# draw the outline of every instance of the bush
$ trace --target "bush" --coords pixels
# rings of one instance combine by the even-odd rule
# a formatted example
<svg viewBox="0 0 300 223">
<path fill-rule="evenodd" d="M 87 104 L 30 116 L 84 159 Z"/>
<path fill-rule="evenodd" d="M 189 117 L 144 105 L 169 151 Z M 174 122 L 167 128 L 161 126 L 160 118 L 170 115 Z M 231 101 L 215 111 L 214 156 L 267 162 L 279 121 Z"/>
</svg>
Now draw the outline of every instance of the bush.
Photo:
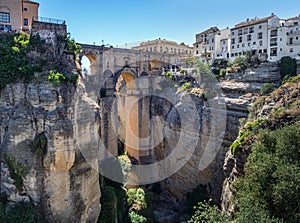
<svg viewBox="0 0 300 223">
<path fill-rule="evenodd" d="M 133 209 L 138 211 L 142 209 L 147 207 L 147 205 L 145 199 L 145 193 L 143 189 L 141 188 L 129 188 L 127 192 L 127 203 L 131 210 Z"/>
<path fill-rule="evenodd" d="M 187 90 L 192 88 L 192 84 L 189 82 L 187 82 L 185 83 L 181 86 L 183 90 Z"/>
<path fill-rule="evenodd" d="M 102 192 L 101 203 L 101 212 L 98 221 L 100 223 L 115 223 L 117 218 L 117 205 L 118 199 L 117 201 L 116 191 L 114 187 L 108 186 L 104 186 L 101 192 Z"/>
<path fill-rule="evenodd" d="M 273 84 L 269 83 L 265 83 L 260 90 L 260 94 L 262 95 L 266 95 L 270 93 L 274 90 L 275 86 Z"/>
<path fill-rule="evenodd" d="M 208 204 L 210 203 L 204 202 L 200 202 L 199 201 L 198 206 L 195 207 L 195 212 L 191 219 L 187 222 L 192 223 L 229 223 L 231 219 L 223 213 L 221 211 L 217 206 L 212 206 Z"/>
<path fill-rule="evenodd" d="M 39 222 L 40 218 L 39 207 L 34 205 L 32 202 L 21 201 L 9 207 L 8 206 L 6 213 L 4 217 L 4 222 L 15 223 L 35 223 Z"/>
<path fill-rule="evenodd" d="M 233 185 L 235 190 L 237 207 L 239 211 L 235 214 L 239 222 L 278 222 L 282 221 L 292 223 L 300 222 L 300 209 L 299 205 L 300 201 L 300 152 L 299 148 L 300 134 L 300 121 L 294 124 L 274 131 L 264 130 L 258 134 L 257 142 L 252 145 L 250 154 L 245 167 L 245 175 L 237 180 Z"/>
<path fill-rule="evenodd" d="M 285 75 L 295 76 L 297 71 L 297 66 L 296 59 L 294 59 L 288 56 L 284 56 L 286 57 L 282 57 L 280 61 L 279 60 L 278 65 L 280 69 L 281 78 L 283 79 Z"/>
<path fill-rule="evenodd" d="M 45 135 L 45 133 L 41 133 L 41 134 L 36 135 L 33 141 L 32 146 L 33 152 L 40 156 L 46 155 L 47 151 L 47 139 Z"/>
<path fill-rule="evenodd" d="M 52 71 L 54 70 L 50 70 L 49 72 L 48 81 L 52 83 L 54 87 L 58 87 L 61 83 L 66 83 L 66 84 L 70 83 L 74 85 L 75 86 L 77 84 L 79 76 L 78 74 L 74 74 L 71 76 L 70 77 L 65 75 L 58 72 Z"/>
<path fill-rule="evenodd" d="M 5 152 L 4 157 L 4 162 L 7 166 L 10 174 L 10 176 L 14 181 L 13 183 L 18 191 L 21 192 L 23 192 L 24 183 L 23 180 L 25 178 L 29 171 L 27 167 L 26 169 L 21 163 L 17 163 L 15 159 L 7 154 Z"/>
<path fill-rule="evenodd" d="M 225 76 L 227 72 L 226 69 L 222 68 L 220 71 L 219 75 L 220 77 L 224 77 Z"/>
<path fill-rule="evenodd" d="M 35 72 L 40 70 L 39 65 L 37 64 L 31 64 L 28 59 L 26 55 L 28 51 L 28 47 L 27 47 L 30 42 L 30 36 L 27 34 L 23 34 L 19 33 L 14 35 L 10 34 L 10 35 L 1 35 L 0 40 L 0 59 L 1 57 L 0 64 L 0 90 L 4 88 L 8 84 L 13 82 L 19 79 L 25 81 L 29 81 L 33 76 Z"/>
<path fill-rule="evenodd" d="M 131 223 L 145 223 L 147 222 L 147 218 L 143 217 L 145 216 L 140 215 L 134 211 L 130 211 L 129 214 L 129 219 Z"/>
</svg>

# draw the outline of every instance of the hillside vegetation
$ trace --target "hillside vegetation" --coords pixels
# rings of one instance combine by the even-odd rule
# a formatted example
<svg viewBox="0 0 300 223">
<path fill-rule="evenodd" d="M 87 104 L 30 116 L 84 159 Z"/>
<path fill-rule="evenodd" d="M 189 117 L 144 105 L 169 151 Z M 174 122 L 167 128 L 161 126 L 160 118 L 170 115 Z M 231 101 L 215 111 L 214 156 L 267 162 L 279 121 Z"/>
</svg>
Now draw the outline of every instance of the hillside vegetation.
<svg viewBox="0 0 300 223">
<path fill-rule="evenodd" d="M 257 99 L 250 108 L 250 115 L 246 123 L 241 127 L 238 139 L 230 146 L 231 152 L 238 158 L 240 156 L 248 156 L 247 161 L 240 173 L 240 177 L 236 178 L 231 186 L 234 194 L 234 212 L 230 217 L 223 213 L 215 206 L 211 206 L 205 203 L 200 203 L 197 208 L 190 222 L 236 222 L 240 223 L 249 222 L 266 222 L 271 223 L 286 222 L 293 223 L 300 222 L 300 144 L 300 75 L 288 79 L 288 81 L 268 95 L 263 96 Z"/>
</svg>

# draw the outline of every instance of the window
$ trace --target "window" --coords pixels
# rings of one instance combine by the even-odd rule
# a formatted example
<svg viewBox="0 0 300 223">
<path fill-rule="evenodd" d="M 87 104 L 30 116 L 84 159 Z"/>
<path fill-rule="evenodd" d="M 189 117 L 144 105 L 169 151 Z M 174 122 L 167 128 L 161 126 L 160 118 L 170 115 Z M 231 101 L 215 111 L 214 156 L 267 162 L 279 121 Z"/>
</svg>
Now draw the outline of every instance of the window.
<svg viewBox="0 0 300 223">
<path fill-rule="evenodd" d="M 270 40 L 270 46 L 277 46 L 277 40 L 278 39 L 274 38 Z"/>
<path fill-rule="evenodd" d="M 256 42 L 253 42 L 253 45 L 256 45 Z"/>
<path fill-rule="evenodd" d="M 267 53 L 267 49 L 264 49 L 263 52 L 266 53 Z"/>
<path fill-rule="evenodd" d="M 0 22 L 6 23 L 10 23 L 10 13 L 8 13 L 0 12 Z"/>
<path fill-rule="evenodd" d="M 198 51 L 196 51 L 196 54 L 198 54 Z"/>
<path fill-rule="evenodd" d="M 244 34 L 247 34 L 248 32 L 248 28 L 245 28 L 244 30 Z"/>
<path fill-rule="evenodd" d="M 296 40 L 298 40 L 298 37 L 296 37 Z"/>
<path fill-rule="evenodd" d="M 277 35 L 277 30 L 271 30 L 271 37 L 276 37 Z"/>
<path fill-rule="evenodd" d="M 270 56 L 277 56 L 277 48 L 272 48 L 270 54 Z"/>
<path fill-rule="evenodd" d="M 290 52 L 293 52 L 293 48 L 290 48 Z"/>
<path fill-rule="evenodd" d="M 262 52 L 261 48 L 260 50 L 259 48 L 259 54 L 263 53 Z"/>
<path fill-rule="evenodd" d="M 242 41 L 242 37 L 239 37 L 239 43 L 243 42 Z"/>
<path fill-rule="evenodd" d="M 260 34 L 259 32 L 257 38 L 260 39 L 264 38 L 263 37 L 263 35 L 261 31 Z"/>
<path fill-rule="evenodd" d="M 150 52 L 152 52 L 152 47 L 150 47 Z"/>
<path fill-rule="evenodd" d="M 234 32 L 230 33 L 233 35 L 234 35 Z"/>
<path fill-rule="evenodd" d="M 231 53 L 231 57 L 235 56 L 233 55 L 235 54 Z"/>
<path fill-rule="evenodd" d="M 235 40 L 234 37 L 231 41 L 232 44 L 235 44 Z"/>
<path fill-rule="evenodd" d="M 254 27 L 250 27 L 249 29 L 249 33 L 253 33 L 254 31 Z"/>
<path fill-rule="evenodd" d="M 280 38 L 280 41 L 282 41 L 282 38 Z"/>
<path fill-rule="evenodd" d="M 0 24 L 0 31 L 8 32 L 11 31 L 11 25 L 8 25 Z"/>
<path fill-rule="evenodd" d="M 242 46 L 243 47 L 246 45 L 243 43 Z"/>
<path fill-rule="evenodd" d="M 25 18 L 23 24 L 25 25 L 23 26 L 28 26 L 28 19 Z"/>
<path fill-rule="evenodd" d="M 163 50 L 162 46 L 161 48 L 160 46 L 160 52 L 164 51 Z"/>
<path fill-rule="evenodd" d="M 242 35 L 242 29 L 241 29 L 239 30 L 238 31 L 238 35 Z"/>
<path fill-rule="evenodd" d="M 248 46 L 252 45 L 250 44 L 252 43 L 248 42 Z"/>
<path fill-rule="evenodd" d="M 234 46 L 232 46 L 232 49 L 234 49 Z"/>
<path fill-rule="evenodd" d="M 261 29 L 262 27 L 262 25 L 259 25 L 258 29 Z"/>
<path fill-rule="evenodd" d="M 196 48 L 198 48 L 198 44 L 197 43 Z"/>
<path fill-rule="evenodd" d="M 25 8 L 23 10 L 24 12 L 28 12 L 26 11 L 29 9 Z"/>
<path fill-rule="evenodd" d="M 212 38 L 212 43 L 214 43 L 214 38 Z"/>
<path fill-rule="evenodd" d="M 247 35 L 247 41 L 251 41 L 251 34 L 249 35 Z"/>
<path fill-rule="evenodd" d="M 293 44 L 293 38 L 289 38 L 289 44 Z"/>
<path fill-rule="evenodd" d="M 259 46 L 262 46 L 263 42 L 261 41 L 259 41 Z"/>
<path fill-rule="evenodd" d="M 281 53 L 282 52 L 282 48 L 280 48 Z"/>
<path fill-rule="evenodd" d="M 225 44 L 225 41 L 223 41 L 223 44 Z M 297 36 L 297 38 L 298 38 L 298 37 Z"/>
<path fill-rule="evenodd" d="M 238 43 L 237 48 L 239 48 L 239 44 Z"/>
</svg>

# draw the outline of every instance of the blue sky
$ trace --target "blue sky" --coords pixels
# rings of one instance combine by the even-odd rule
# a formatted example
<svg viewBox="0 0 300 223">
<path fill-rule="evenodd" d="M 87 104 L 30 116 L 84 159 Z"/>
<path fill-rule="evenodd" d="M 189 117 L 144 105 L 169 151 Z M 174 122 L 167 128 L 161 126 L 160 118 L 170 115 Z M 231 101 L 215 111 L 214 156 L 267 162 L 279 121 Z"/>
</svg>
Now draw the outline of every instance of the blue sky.
<svg viewBox="0 0 300 223">
<path fill-rule="evenodd" d="M 103 39 L 105 44 L 110 44 L 114 46 L 128 44 L 138 41 L 160 38 L 164 38 L 178 42 L 184 42 L 191 45 L 195 39 L 195 34 L 200 32 L 212 26 L 218 26 L 220 29 L 233 26 L 237 23 L 256 16 L 260 18 L 268 16 L 273 12 L 281 18 L 286 18 L 295 16 L 300 13 L 300 0 L 213 0 L 123 0 L 61 0 L 36 0 L 40 5 L 39 12 L 40 16 L 67 20 L 68 31 L 77 42 L 91 44 L 102 44 Z"/>
</svg>

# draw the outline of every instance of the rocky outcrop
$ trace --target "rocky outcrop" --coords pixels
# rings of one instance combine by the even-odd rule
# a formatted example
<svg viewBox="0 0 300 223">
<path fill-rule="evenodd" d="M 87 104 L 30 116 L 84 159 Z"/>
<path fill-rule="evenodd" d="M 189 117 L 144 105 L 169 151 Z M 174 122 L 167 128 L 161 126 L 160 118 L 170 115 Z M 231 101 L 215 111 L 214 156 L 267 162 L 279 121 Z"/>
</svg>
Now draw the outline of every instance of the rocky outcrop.
<svg viewBox="0 0 300 223">
<path fill-rule="evenodd" d="M 76 137 L 74 133 L 74 117 L 77 111 L 74 108 L 74 100 L 76 93 L 74 86 L 70 86 L 62 85 L 58 88 L 54 87 L 49 83 L 32 84 L 18 83 L 9 85 L 1 91 L 0 100 L 0 139 L 2 159 L 4 154 L 12 158 L 15 163 L 19 163 L 22 167 L 28 169 L 28 173 L 25 176 L 22 191 L 17 189 L 5 162 L 2 162 L 1 175 L 1 191 L 5 192 L 11 202 L 31 199 L 36 203 L 42 206 L 47 221 L 52 222 L 96 222 L 100 211 L 100 193 L 98 173 L 84 160 L 76 145 Z M 35 153 L 33 147 L 33 141 L 38 134 L 44 134 L 47 140 L 46 149 L 43 155 Z"/>
</svg>

